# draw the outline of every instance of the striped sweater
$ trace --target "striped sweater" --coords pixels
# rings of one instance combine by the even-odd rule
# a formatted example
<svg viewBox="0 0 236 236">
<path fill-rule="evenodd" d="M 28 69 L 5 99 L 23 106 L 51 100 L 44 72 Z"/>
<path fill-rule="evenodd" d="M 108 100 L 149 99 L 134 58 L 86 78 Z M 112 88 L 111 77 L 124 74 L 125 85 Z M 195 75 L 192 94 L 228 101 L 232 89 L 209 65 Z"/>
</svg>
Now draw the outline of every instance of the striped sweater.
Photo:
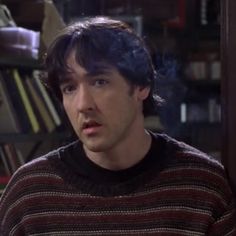
<svg viewBox="0 0 236 236">
<path fill-rule="evenodd" d="M 12 178 L 1 198 L 0 207 L 0 236 L 44 235 L 124 235 L 128 236 L 135 235 L 160 235 L 164 236 L 189 235 L 195 236 L 206 235 L 236 235 L 236 227 L 235 210 L 231 191 L 226 179 L 223 167 L 217 162 L 201 152 L 187 145 L 162 134 L 152 134 L 153 138 L 152 145 L 148 153 L 141 162 L 130 168 L 119 171 L 111 171 L 97 166 L 86 157 L 80 142 L 77 141 L 34 160 L 19 168 Z"/>
</svg>

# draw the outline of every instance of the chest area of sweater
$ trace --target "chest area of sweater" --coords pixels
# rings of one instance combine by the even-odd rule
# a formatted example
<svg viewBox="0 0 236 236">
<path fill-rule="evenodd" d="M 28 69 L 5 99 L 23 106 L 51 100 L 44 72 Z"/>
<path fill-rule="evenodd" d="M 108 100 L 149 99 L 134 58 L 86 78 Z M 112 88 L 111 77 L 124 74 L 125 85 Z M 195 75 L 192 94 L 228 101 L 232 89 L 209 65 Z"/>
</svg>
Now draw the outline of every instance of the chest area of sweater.
<svg viewBox="0 0 236 236">
<path fill-rule="evenodd" d="M 185 194 L 185 197 L 176 195 L 174 199 L 173 195 L 168 197 L 168 193 L 159 189 L 158 191 L 145 192 L 130 196 L 102 197 L 96 197 L 87 195 L 69 194 L 62 194 L 58 193 L 56 197 L 49 194 L 45 194 L 30 200 L 28 197 L 27 209 L 21 222 L 23 228 L 29 235 L 34 233 L 40 228 L 43 233 L 54 232 L 64 232 L 68 233 L 73 231 L 77 235 L 96 235 L 103 232 L 103 235 L 127 235 L 132 232 L 134 236 L 136 233 L 146 235 L 149 233 L 156 233 L 156 235 L 169 232 L 169 230 L 174 230 L 173 232 L 180 230 L 180 234 L 185 232 L 193 232 L 197 235 L 204 235 L 212 221 L 212 217 L 211 206 L 200 202 L 198 208 Z"/>
</svg>

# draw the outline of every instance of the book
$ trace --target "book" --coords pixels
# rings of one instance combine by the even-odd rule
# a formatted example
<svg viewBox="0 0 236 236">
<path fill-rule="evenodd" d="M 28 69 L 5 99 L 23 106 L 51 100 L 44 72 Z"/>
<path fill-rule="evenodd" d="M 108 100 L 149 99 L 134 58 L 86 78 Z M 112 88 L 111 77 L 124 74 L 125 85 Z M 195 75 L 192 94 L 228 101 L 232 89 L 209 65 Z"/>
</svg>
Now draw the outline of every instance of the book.
<svg viewBox="0 0 236 236">
<path fill-rule="evenodd" d="M 220 102 L 215 98 L 209 98 L 208 103 L 209 117 L 208 119 L 210 123 L 220 122 L 221 120 L 221 109 Z"/>
<path fill-rule="evenodd" d="M 24 105 L 20 94 L 16 84 L 14 78 L 12 74 L 12 70 L 2 70 L 2 74 L 6 85 L 7 91 L 9 95 L 11 100 L 12 100 L 12 104 L 16 114 L 18 121 L 19 119 L 20 129 L 21 133 L 29 133 L 32 131 L 29 119 Z"/>
<path fill-rule="evenodd" d="M 38 108 L 37 105 L 34 100 L 31 93 L 27 83 L 26 82 L 26 81 L 28 77 L 28 75 L 25 75 L 24 81 L 25 89 L 29 98 L 30 102 L 32 106 L 32 108 L 36 118 L 37 118 L 38 123 L 39 127 L 39 131 L 36 133 L 43 133 L 47 132 L 46 126 L 45 125 Z"/>
<path fill-rule="evenodd" d="M 19 119 L 18 121 L 17 116 L 15 110 L 13 106 L 12 101 L 8 93 L 8 91 L 6 87 L 5 81 L 0 71 L 0 115 L 1 113 L 0 120 L 0 132 L 3 133 L 18 133 L 21 131 L 20 128 Z"/>
<path fill-rule="evenodd" d="M 40 71 L 35 70 L 33 73 L 33 79 L 35 80 L 37 87 L 38 85 L 39 92 L 40 92 L 42 97 L 45 102 L 50 113 L 56 125 L 56 126 L 60 126 L 62 122 L 60 117 L 56 109 L 55 110 L 55 106 L 45 87 L 40 80 Z"/>
<path fill-rule="evenodd" d="M 56 126 L 48 111 L 39 94 L 36 87 L 34 86 L 33 81 L 30 77 L 26 78 L 26 83 L 27 85 L 32 98 L 39 112 L 46 127 L 47 131 L 48 132 L 52 132 L 54 129 L 55 131 Z"/>
<path fill-rule="evenodd" d="M 183 123 L 186 122 L 206 122 L 210 121 L 208 119 L 209 113 L 208 108 L 208 104 L 206 103 L 196 103 L 192 102 L 190 103 L 186 103 L 186 107 L 184 108 L 182 104 L 181 109 L 183 110 L 180 112 L 184 113 L 184 109 L 185 109 L 186 115 L 182 114 L 182 116 L 181 118 Z"/>
<path fill-rule="evenodd" d="M 15 149 L 13 144 L 9 143 L 5 143 L 4 145 L 3 143 L 3 148 L 6 155 L 6 157 L 9 161 L 12 173 L 13 174 L 21 165 L 21 163 L 17 155 L 17 153 Z"/>
<path fill-rule="evenodd" d="M 8 160 L 3 150 L 2 146 L 0 146 L 0 176 L 10 176 L 12 172 L 11 173 L 11 168 L 10 168 Z"/>
<path fill-rule="evenodd" d="M 200 3 L 200 24 L 203 26 L 209 26 L 220 25 L 220 1 L 218 0 L 201 0 Z"/>
<path fill-rule="evenodd" d="M 14 79 L 18 89 L 27 114 L 33 131 L 34 133 L 38 133 L 40 130 L 39 122 L 38 121 L 36 117 L 30 101 L 25 88 L 24 87 L 22 79 L 19 74 L 19 73 L 16 69 L 12 69 L 14 70 L 12 71 Z"/>
</svg>

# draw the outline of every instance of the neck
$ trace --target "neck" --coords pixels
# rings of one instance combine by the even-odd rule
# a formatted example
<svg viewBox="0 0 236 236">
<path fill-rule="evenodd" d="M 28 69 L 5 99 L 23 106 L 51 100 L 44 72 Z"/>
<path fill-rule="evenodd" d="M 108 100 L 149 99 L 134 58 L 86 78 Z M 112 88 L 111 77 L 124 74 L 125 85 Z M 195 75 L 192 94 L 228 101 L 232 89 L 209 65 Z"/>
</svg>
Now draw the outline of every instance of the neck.
<svg viewBox="0 0 236 236">
<path fill-rule="evenodd" d="M 138 131 L 133 133 L 132 137 L 131 138 L 130 136 L 128 140 L 123 140 L 119 145 L 114 148 L 110 150 L 106 150 L 105 152 L 93 152 L 87 149 L 85 149 L 85 151 L 89 159 L 98 165 L 106 169 L 113 170 L 119 170 L 126 169 L 130 167 L 131 167 L 137 163 L 142 160 L 147 153 L 151 145 L 151 137 L 149 133 L 144 129 Z"/>
</svg>

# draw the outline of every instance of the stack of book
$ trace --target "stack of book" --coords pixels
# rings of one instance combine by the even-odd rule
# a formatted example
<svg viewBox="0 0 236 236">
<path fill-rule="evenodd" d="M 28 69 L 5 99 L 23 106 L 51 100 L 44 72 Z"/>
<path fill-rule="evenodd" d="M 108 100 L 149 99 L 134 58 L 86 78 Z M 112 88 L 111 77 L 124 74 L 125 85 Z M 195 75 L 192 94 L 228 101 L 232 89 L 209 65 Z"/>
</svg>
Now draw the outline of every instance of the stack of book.
<svg viewBox="0 0 236 236">
<path fill-rule="evenodd" d="M 207 102 L 203 103 L 198 103 L 194 102 L 182 103 L 180 107 L 180 119 L 181 123 L 193 123 L 191 122 L 198 123 L 202 122 L 209 123 L 219 123 L 221 120 L 221 107 L 220 103 L 217 99 L 213 98 L 209 98 Z"/>
<path fill-rule="evenodd" d="M 62 124 L 62 120 L 60 111 L 53 98 L 40 80 L 40 71 L 34 70 L 29 73 L 23 72 L 16 69 L 0 69 L 0 76 L 0 133 L 2 136 L 6 135 L 27 134 L 25 135 L 46 134 L 51 133 L 58 130 L 58 129 Z M 25 163 L 25 153 L 29 145 L 28 145 L 22 149 L 13 144 L 6 141 L 0 144 L 0 167 L 4 167 L 2 171 L 0 169 L 0 176 L 2 173 L 6 176 L 12 175 L 16 170 L 20 166 Z"/>
<path fill-rule="evenodd" d="M 16 69 L 8 69 L 0 71 L 0 99 L 1 103 L 0 108 L 0 113 L 2 114 L 0 118 L 0 133 L 33 133 L 52 132 L 57 127 L 61 125 L 61 119 L 58 110 L 57 110 L 52 98 L 40 80 L 39 76 L 40 72 L 36 70 L 33 71 L 32 74 L 22 74 Z"/>
</svg>

